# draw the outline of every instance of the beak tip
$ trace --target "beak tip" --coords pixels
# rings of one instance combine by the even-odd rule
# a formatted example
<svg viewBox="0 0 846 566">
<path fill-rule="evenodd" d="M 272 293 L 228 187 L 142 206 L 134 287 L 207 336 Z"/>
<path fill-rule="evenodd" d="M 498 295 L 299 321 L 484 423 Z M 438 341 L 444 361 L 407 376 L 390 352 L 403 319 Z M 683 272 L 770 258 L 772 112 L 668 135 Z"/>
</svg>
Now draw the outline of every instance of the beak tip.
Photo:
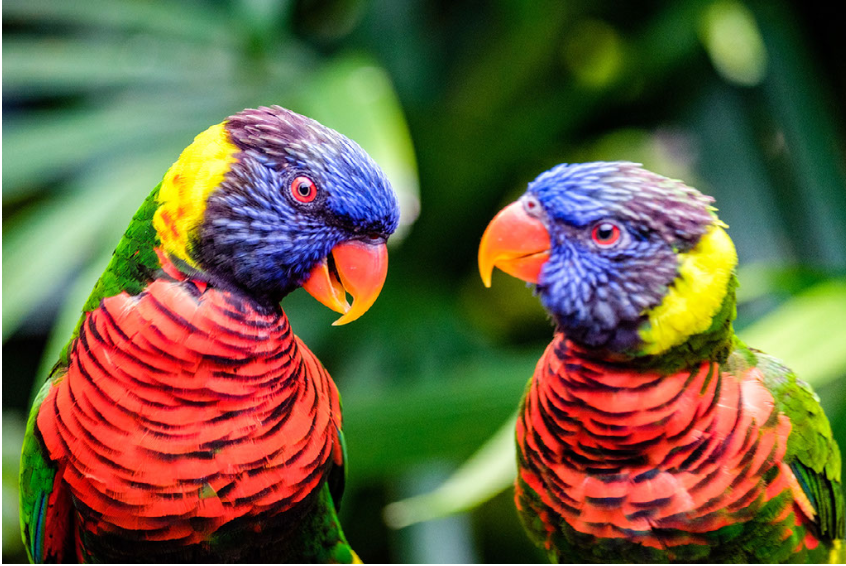
<svg viewBox="0 0 846 566">
<path fill-rule="evenodd" d="M 333 322 L 332 321 L 332 326 L 341 326 L 346 324 L 359 317 L 349 318 L 348 314 L 350 310 L 350 306 L 349 303 L 344 311 L 338 311 L 343 315 Z"/>
<path fill-rule="evenodd" d="M 491 270 L 487 272 L 487 273 L 483 271 L 481 274 L 481 277 L 483 284 L 486 288 L 490 288 L 492 284 L 492 270 Z"/>
<path fill-rule="evenodd" d="M 486 288 L 491 288 L 492 275 L 495 267 L 495 261 L 492 261 L 487 251 L 487 238 L 483 238 L 483 239 L 479 249 L 478 260 L 479 273 L 483 283 Z"/>
<path fill-rule="evenodd" d="M 314 283 L 307 281 L 304 288 L 322 303 L 343 315 L 331 324 L 339 327 L 360 318 L 374 303 L 381 291 L 387 274 L 387 247 L 384 243 L 376 245 L 355 240 L 351 240 L 337 244 L 331 253 L 334 258 L 336 274 L 330 274 L 325 259 L 321 261 L 315 269 Z M 352 305 L 346 300 L 347 293 L 352 296 Z"/>
</svg>

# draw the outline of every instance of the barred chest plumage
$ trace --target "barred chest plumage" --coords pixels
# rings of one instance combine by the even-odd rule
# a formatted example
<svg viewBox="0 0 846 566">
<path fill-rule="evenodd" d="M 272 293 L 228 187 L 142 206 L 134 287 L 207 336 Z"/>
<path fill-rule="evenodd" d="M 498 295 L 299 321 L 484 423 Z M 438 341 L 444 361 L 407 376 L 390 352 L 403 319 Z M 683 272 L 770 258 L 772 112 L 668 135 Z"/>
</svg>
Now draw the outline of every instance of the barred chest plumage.
<svg viewBox="0 0 846 566">
<path fill-rule="evenodd" d="M 666 551 L 671 558 L 693 560 L 708 556 L 719 562 L 719 540 L 726 537 L 726 528 L 755 519 L 784 530 L 785 545 L 816 547 L 816 540 L 793 528 L 794 523 L 804 522 L 803 510 L 813 514 L 811 506 L 802 507 L 802 492 L 789 466 L 783 462 L 791 422 L 774 408 L 773 397 L 763 384 L 760 371 L 752 366 L 737 375 L 708 360 L 688 370 L 665 376 L 656 371 L 636 371 L 594 358 L 558 333 L 538 364 L 517 423 L 518 460 L 517 503 L 524 517 L 537 513 L 544 525 L 526 524 L 551 552 L 566 560 L 568 553 L 581 545 L 607 541 L 630 545 L 635 554 L 642 548 Z M 656 559 L 647 551 L 632 555 L 632 560 Z M 590 560 L 590 556 L 579 555 L 574 561 Z M 723 544 L 728 557 L 731 545 Z"/>
<path fill-rule="evenodd" d="M 180 280 L 162 276 L 136 297 L 123 293 L 103 300 L 99 308 L 88 314 L 70 354 L 70 364 L 62 381 L 52 388 L 39 413 L 38 428 L 52 459 L 65 462 L 56 477 L 69 483 L 83 541 L 112 540 L 107 546 L 124 539 L 165 549 L 206 543 L 219 527 L 279 516 L 316 496 L 333 461 L 342 459 L 337 435 L 342 422 L 336 385 L 316 358 L 292 332 L 282 309 L 264 309 L 240 294 L 216 289 L 182 276 Z M 121 551 L 104 547 L 100 552 Z"/>
</svg>

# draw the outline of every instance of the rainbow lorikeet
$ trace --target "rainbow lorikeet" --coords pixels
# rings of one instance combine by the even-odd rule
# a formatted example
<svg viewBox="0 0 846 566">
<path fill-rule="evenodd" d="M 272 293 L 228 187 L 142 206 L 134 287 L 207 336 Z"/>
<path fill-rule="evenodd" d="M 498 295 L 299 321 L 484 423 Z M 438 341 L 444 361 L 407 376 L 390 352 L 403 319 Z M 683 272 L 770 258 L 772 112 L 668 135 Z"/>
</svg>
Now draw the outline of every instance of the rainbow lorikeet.
<svg viewBox="0 0 846 566">
<path fill-rule="evenodd" d="M 745 345 L 733 334 L 737 255 L 708 197 L 689 187 L 626 162 L 561 164 L 535 178 L 521 198 L 501 211 L 486 229 L 478 255 L 483 282 L 489 286 L 494 267 L 536 285 L 537 295 L 558 326 L 528 385 L 517 420 L 518 470 L 515 502 L 529 536 L 557 562 L 722 562 L 843 561 L 844 501 L 841 485 L 841 455 L 815 393 L 779 360 Z"/>
<path fill-rule="evenodd" d="M 379 294 L 387 272 L 387 239 L 398 226 L 397 200 L 383 172 L 356 143 L 306 117 L 275 106 L 243 110 L 195 137 L 139 209 L 84 308 L 82 318 L 32 408 L 23 449 L 20 491 L 22 535 L 32 561 L 175 562 L 349 562 L 358 560 L 345 538 L 336 514 L 344 484 L 345 457 L 340 400 L 334 383 L 319 361 L 293 333 L 279 301 L 301 285 L 319 301 L 344 314 L 336 323 L 346 323 L 364 314 Z"/>
</svg>

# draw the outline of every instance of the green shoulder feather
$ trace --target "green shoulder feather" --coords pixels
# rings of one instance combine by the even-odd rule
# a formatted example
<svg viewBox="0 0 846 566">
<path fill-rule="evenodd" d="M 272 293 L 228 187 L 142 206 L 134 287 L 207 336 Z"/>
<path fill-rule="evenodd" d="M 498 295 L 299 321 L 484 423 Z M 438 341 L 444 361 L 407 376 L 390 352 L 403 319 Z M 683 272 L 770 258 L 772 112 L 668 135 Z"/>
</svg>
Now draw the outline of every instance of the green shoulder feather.
<svg viewBox="0 0 846 566">
<path fill-rule="evenodd" d="M 807 383 L 801 380 L 779 360 L 762 352 L 747 348 L 748 355 L 754 357 L 755 364 L 763 374 L 765 384 L 773 395 L 777 408 L 791 420 L 791 431 L 788 439 L 785 460 L 791 467 L 800 485 L 816 511 L 815 522 L 820 540 L 843 539 L 846 532 L 846 512 L 844 508 L 844 497 L 841 484 L 841 453 L 833 437 L 829 421 L 822 409 L 819 398 Z"/>
<path fill-rule="evenodd" d="M 81 316 L 68 343 L 63 349 L 57 366 L 67 366 L 69 349 L 77 335 L 87 313 L 97 308 L 102 300 L 125 291 L 132 295 L 139 294 L 154 277 L 154 273 L 162 266 L 154 249 L 160 242 L 153 224 L 153 217 L 159 205 L 158 198 L 161 183 L 159 183 L 148 196 L 133 217 L 126 231 L 118 244 L 106 269 L 99 279 L 83 307 Z"/>
</svg>

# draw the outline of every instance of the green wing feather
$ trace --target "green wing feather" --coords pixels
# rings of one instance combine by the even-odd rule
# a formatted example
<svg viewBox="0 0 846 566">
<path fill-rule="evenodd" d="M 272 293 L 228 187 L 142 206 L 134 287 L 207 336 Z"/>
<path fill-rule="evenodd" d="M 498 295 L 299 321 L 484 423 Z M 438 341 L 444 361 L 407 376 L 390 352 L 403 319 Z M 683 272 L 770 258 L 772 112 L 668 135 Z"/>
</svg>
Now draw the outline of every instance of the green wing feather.
<svg viewBox="0 0 846 566">
<path fill-rule="evenodd" d="M 788 439 L 785 460 L 790 466 L 817 513 L 815 520 L 821 540 L 843 539 L 846 532 L 846 514 L 841 483 L 841 454 L 832 434 L 831 426 L 820 405 L 819 397 L 815 394 L 808 384 L 801 380 L 779 360 L 761 352 L 749 350 L 755 356 L 757 367 L 762 371 L 766 385 L 773 395 L 778 409 L 790 418 L 792 427 Z"/>
<path fill-rule="evenodd" d="M 61 505 L 69 495 L 53 492 L 64 488 L 57 480 L 57 466 L 50 460 L 36 427 L 36 420 L 41 405 L 53 383 L 51 378 L 40 390 L 34 402 L 28 419 L 22 452 L 19 483 L 20 487 L 20 517 L 22 538 L 30 561 L 35 563 L 52 562 L 61 562 L 63 557 L 71 550 L 72 541 L 69 515 L 61 516 L 67 509 Z"/>
</svg>

